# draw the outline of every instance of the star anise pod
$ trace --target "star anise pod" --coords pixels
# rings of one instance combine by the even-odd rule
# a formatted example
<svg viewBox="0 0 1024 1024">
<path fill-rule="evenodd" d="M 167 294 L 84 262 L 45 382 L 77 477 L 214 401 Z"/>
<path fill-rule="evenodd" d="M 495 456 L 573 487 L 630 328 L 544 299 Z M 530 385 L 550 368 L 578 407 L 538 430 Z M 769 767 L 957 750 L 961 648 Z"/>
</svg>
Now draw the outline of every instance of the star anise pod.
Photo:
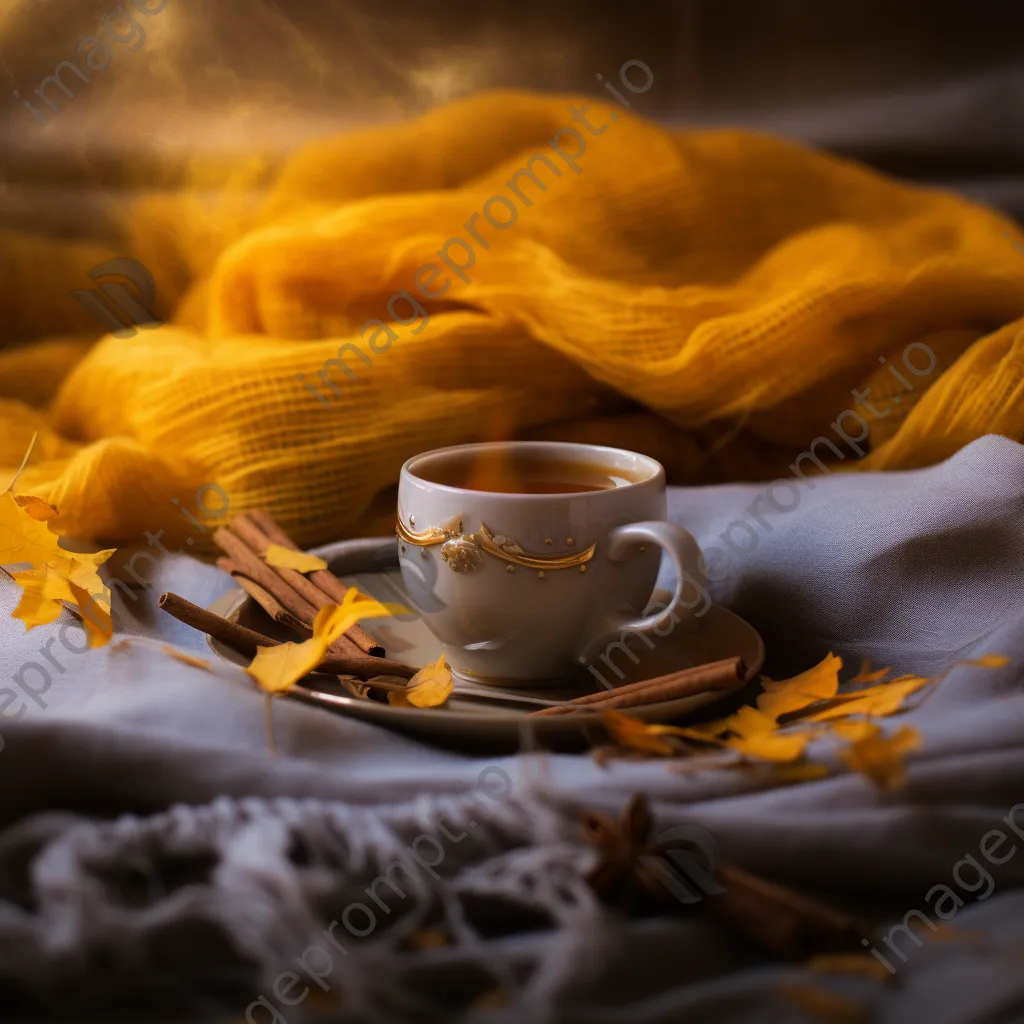
<svg viewBox="0 0 1024 1024">
<path fill-rule="evenodd" d="M 669 894 L 664 880 L 671 873 L 663 861 L 664 845 L 652 841 L 653 820 L 645 796 L 638 794 L 632 797 L 617 823 L 604 812 L 587 812 L 582 821 L 585 838 L 599 850 L 598 861 L 584 878 L 606 903 L 632 905 L 646 897 L 654 897 L 660 902 Z"/>
</svg>

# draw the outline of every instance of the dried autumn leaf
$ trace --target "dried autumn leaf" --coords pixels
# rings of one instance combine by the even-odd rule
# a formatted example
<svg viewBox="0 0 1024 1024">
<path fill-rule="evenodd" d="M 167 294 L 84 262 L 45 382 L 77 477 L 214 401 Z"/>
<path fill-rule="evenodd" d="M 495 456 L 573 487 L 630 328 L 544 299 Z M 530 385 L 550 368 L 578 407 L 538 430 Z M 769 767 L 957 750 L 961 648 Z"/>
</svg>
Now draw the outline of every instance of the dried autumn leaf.
<svg viewBox="0 0 1024 1024">
<path fill-rule="evenodd" d="M 320 557 L 293 550 L 277 544 L 269 544 L 264 557 L 266 562 L 270 566 L 280 568 L 289 568 L 301 573 L 305 573 L 328 569 L 328 563 Z"/>
<path fill-rule="evenodd" d="M 436 662 L 422 668 L 411 678 L 404 691 L 388 691 L 388 701 L 392 706 L 426 708 L 439 706 L 447 700 L 453 689 L 451 672 L 443 653 Z"/>
<path fill-rule="evenodd" d="M 870 728 L 866 730 L 846 748 L 840 751 L 840 757 L 847 767 L 864 775 L 884 791 L 891 791 L 902 783 L 904 775 L 903 754 L 920 747 L 920 734 L 910 726 L 903 726 L 890 737 L 881 736 L 881 728 L 873 723 L 866 723 Z"/>
<path fill-rule="evenodd" d="M 168 645 L 162 645 L 161 649 L 171 657 L 189 666 L 205 670 L 210 670 L 210 662 L 204 659 L 186 653 Z"/>
<path fill-rule="evenodd" d="M 16 495 L 15 500 L 18 505 L 25 510 L 27 514 L 37 521 L 45 522 L 56 517 L 59 513 L 57 507 L 36 496 L 28 495 Z"/>
<path fill-rule="evenodd" d="M 314 621 L 313 636 L 307 641 L 285 643 L 272 647 L 258 647 L 256 655 L 247 670 L 266 693 L 278 693 L 286 690 L 301 678 L 314 670 L 324 659 L 328 647 L 357 622 L 365 618 L 405 614 L 410 611 L 400 604 L 382 603 L 349 587 L 341 604 L 327 605 L 320 609 Z"/>
<path fill-rule="evenodd" d="M 842 659 L 830 652 L 818 665 L 788 680 L 776 681 L 763 677 L 762 682 L 765 692 L 757 700 L 758 709 L 775 720 L 782 716 L 803 709 L 816 702 L 834 697 L 838 692 L 839 672 L 842 667 Z"/>
<path fill-rule="evenodd" d="M 725 745 L 744 754 L 773 762 L 792 762 L 803 756 L 806 746 L 819 734 L 819 730 L 808 730 L 779 732 L 774 718 L 760 710 L 745 705 L 727 719 L 725 727 L 730 735 L 725 740 Z"/>
</svg>

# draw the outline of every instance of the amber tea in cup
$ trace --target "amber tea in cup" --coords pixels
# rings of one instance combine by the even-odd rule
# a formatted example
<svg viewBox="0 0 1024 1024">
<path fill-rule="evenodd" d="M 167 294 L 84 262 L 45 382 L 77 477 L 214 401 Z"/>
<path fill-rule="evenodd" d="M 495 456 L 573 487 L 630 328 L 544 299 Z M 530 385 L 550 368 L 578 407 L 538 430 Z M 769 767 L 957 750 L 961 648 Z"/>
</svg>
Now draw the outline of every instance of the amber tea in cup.
<svg viewBox="0 0 1024 1024">
<path fill-rule="evenodd" d="M 608 490 L 637 482 L 638 476 L 611 464 L 566 459 L 529 450 L 518 451 L 501 448 L 496 450 L 480 450 L 471 461 L 444 463 L 432 468 L 428 475 L 430 482 L 469 491 L 511 494 L 573 494 Z"/>
</svg>

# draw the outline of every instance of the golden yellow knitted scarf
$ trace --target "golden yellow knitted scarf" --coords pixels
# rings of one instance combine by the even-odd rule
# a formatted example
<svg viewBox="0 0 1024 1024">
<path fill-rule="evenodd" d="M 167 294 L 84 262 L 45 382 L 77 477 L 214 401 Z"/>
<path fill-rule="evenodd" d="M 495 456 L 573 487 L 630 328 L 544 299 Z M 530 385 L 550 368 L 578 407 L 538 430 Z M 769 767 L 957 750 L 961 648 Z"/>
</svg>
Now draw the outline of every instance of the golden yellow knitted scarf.
<svg viewBox="0 0 1024 1024">
<path fill-rule="evenodd" d="M 673 131 L 591 100 L 585 128 L 569 112 L 580 100 L 494 92 L 451 104 L 413 122 L 364 130 L 309 145 L 281 166 L 258 208 L 249 212 L 226 187 L 219 203 L 187 192 L 138 201 L 124 217 L 124 248 L 8 236 L 0 303 L 12 332 L 38 340 L 0 352 L 0 466 L 16 467 L 34 430 L 41 439 L 19 486 L 60 506 L 60 533 L 124 543 L 161 527 L 171 544 L 196 531 L 170 505 L 212 484 L 230 496 L 231 513 L 266 506 L 298 540 L 310 543 L 380 528 L 393 521 L 393 486 L 402 461 L 418 451 L 453 443 L 507 436 L 576 438 L 640 449 L 662 460 L 677 483 L 780 477 L 808 446 L 830 468 L 882 469 L 928 464 L 989 431 L 1024 439 L 1024 263 L 1014 222 L 953 194 L 906 186 L 857 165 L 774 138 L 739 130 Z M 174 308 L 167 325 L 95 341 L 54 333 L 53 311 L 33 296 L 35 280 L 57 281 L 62 293 L 89 286 L 88 269 L 118 255 L 139 259 Z"/>
</svg>

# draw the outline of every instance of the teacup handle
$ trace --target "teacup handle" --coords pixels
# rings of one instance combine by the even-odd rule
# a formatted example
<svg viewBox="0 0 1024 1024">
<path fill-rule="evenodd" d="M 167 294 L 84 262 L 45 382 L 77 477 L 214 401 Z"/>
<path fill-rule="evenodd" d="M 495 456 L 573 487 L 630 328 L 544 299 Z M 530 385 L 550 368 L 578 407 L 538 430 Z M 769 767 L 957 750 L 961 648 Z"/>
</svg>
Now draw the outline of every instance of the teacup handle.
<svg viewBox="0 0 1024 1024">
<path fill-rule="evenodd" d="M 609 535 L 607 555 L 612 562 L 621 562 L 641 545 L 651 543 L 659 545 L 672 559 L 676 572 L 675 592 L 667 606 L 659 612 L 638 618 L 610 615 L 597 625 L 594 636 L 588 638 L 578 660 L 584 665 L 606 651 L 608 643 L 619 640 L 625 631 L 643 635 L 652 631 L 664 637 L 671 631 L 694 632 L 702 623 L 701 617 L 710 605 L 706 578 L 701 569 L 701 550 L 692 535 L 677 524 L 665 521 L 651 521 L 624 525 L 616 528 Z M 689 585 L 694 589 L 698 599 L 688 604 L 683 596 Z"/>
</svg>

